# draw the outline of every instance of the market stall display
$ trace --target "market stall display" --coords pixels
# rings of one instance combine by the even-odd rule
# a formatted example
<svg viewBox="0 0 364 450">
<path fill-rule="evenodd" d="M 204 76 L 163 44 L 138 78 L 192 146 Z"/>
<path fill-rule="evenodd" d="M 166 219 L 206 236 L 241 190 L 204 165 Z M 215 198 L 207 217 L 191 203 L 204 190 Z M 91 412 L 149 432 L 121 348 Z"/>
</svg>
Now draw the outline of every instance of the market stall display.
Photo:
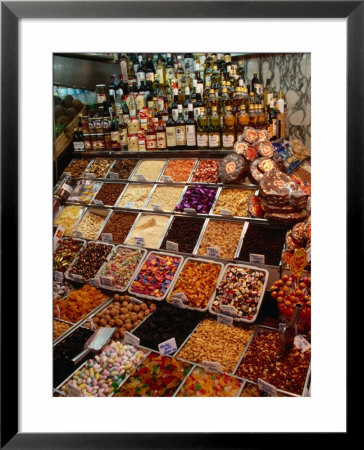
<svg viewBox="0 0 364 450">
<path fill-rule="evenodd" d="M 198 163 L 197 167 L 194 170 L 191 180 L 191 182 L 198 183 L 219 183 L 218 168 L 219 168 L 220 160 L 206 159 L 201 159 Z"/>
<path fill-rule="evenodd" d="M 53 259 L 53 270 L 64 273 L 83 247 L 85 244 L 84 240 L 69 238 L 63 238 L 57 247 L 54 252 Z"/>
<path fill-rule="evenodd" d="M 189 186 L 184 193 L 181 201 L 176 205 L 175 211 L 180 212 L 186 212 L 186 208 L 191 209 L 197 213 L 204 214 L 209 214 L 210 211 L 215 201 L 216 194 L 217 192 L 217 188 L 204 187 L 203 185 L 198 185 L 194 186 Z"/>
<path fill-rule="evenodd" d="M 170 159 L 163 171 L 161 177 L 170 177 L 172 182 L 187 182 L 189 179 L 192 171 L 195 166 L 197 159 Z"/>
</svg>

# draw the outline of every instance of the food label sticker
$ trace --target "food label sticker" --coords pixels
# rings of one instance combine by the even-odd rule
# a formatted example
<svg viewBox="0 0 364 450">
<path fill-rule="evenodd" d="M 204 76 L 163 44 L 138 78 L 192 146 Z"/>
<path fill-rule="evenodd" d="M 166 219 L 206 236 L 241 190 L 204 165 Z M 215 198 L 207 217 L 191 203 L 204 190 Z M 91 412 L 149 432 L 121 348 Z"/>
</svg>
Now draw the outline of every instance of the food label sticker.
<svg viewBox="0 0 364 450">
<path fill-rule="evenodd" d="M 73 235 L 76 238 L 83 238 L 83 234 L 82 232 L 78 230 L 74 230 Z"/>
<path fill-rule="evenodd" d="M 185 213 L 196 214 L 196 210 L 193 208 L 184 208 L 184 211 Z"/>
<path fill-rule="evenodd" d="M 184 305 L 182 300 L 178 297 L 172 297 L 171 300 L 171 304 L 172 302 L 173 306 L 180 308 L 184 308 Z"/>
<path fill-rule="evenodd" d="M 258 386 L 259 390 L 265 393 L 269 396 L 273 397 L 277 397 L 277 388 L 274 386 L 270 384 L 259 378 L 258 379 Z"/>
<path fill-rule="evenodd" d="M 221 209 L 220 212 L 221 215 L 228 216 L 233 216 L 233 212 L 231 210 Z"/>
<path fill-rule="evenodd" d="M 220 249 L 217 247 L 207 247 L 207 256 L 218 258 L 220 257 Z"/>
<path fill-rule="evenodd" d="M 88 322 L 90 326 L 90 330 L 94 330 L 92 331 L 96 330 L 96 327 L 94 323 L 92 318 L 90 318 L 89 317 Z"/>
<path fill-rule="evenodd" d="M 178 252 L 179 250 L 179 244 L 171 241 L 166 241 L 166 249 L 172 251 Z"/>
<path fill-rule="evenodd" d="M 100 286 L 100 282 L 99 278 L 91 278 L 89 281 L 89 283 L 91 286 L 98 287 Z"/>
<path fill-rule="evenodd" d="M 94 201 L 95 206 L 96 205 L 104 206 L 102 205 L 104 205 L 103 201 L 96 199 Z"/>
<path fill-rule="evenodd" d="M 80 389 L 76 386 L 72 384 L 68 384 L 67 386 L 68 394 L 69 396 L 74 397 L 81 397 L 82 395 L 82 393 Z"/>
<path fill-rule="evenodd" d="M 112 244 L 113 240 L 113 237 L 112 233 L 102 233 L 101 236 L 102 241 L 105 242 Z"/>
<path fill-rule="evenodd" d="M 230 315 L 237 315 L 237 312 L 236 308 L 230 305 L 220 305 L 221 312 Z"/>
<path fill-rule="evenodd" d="M 95 174 L 91 172 L 86 172 L 85 175 L 86 179 L 87 178 L 93 179 L 96 178 Z"/>
<path fill-rule="evenodd" d="M 218 372 L 223 372 L 221 364 L 217 362 L 206 361 L 202 361 L 202 364 L 205 370 L 209 371 Z"/>
<path fill-rule="evenodd" d="M 136 347 L 139 347 L 140 343 L 140 338 L 139 338 L 131 333 L 127 331 L 125 331 L 124 342 Z"/>
<path fill-rule="evenodd" d="M 294 339 L 294 344 L 297 348 L 301 349 L 302 354 L 303 353 L 309 349 L 311 348 L 311 346 L 309 342 L 301 335 L 296 335 Z"/>
<path fill-rule="evenodd" d="M 62 282 L 63 280 L 63 273 L 58 271 L 55 271 L 54 274 L 54 280 L 57 282 Z"/>
<path fill-rule="evenodd" d="M 233 319 L 232 317 L 228 317 L 224 315 L 218 314 L 217 317 L 217 323 L 223 324 L 229 326 L 229 327 L 233 326 Z"/>
<path fill-rule="evenodd" d="M 304 269 L 307 264 L 307 253 L 305 249 L 304 248 L 300 248 L 295 250 L 294 254 L 290 262 L 290 271 L 292 275 L 298 279 L 299 279 L 300 276 Z"/>
<path fill-rule="evenodd" d="M 61 319 L 61 315 L 59 306 L 57 304 L 56 306 L 57 314 L 57 318 L 60 319 Z"/>
<path fill-rule="evenodd" d="M 184 303 L 188 303 L 188 299 L 184 292 L 180 292 L 172 294 L 173 299 L 174 298 L 177 298 L 181 300 Z"/>
<path fill-rule="evenodd" d="M 119 179 L 119 174 L 114 172 L 109 172 L 109 177 L 112 179 Z"/>
<path fill-rule="evenodd" d="M 55 232 L 54 237 L 54 249 L 58 249 L 57 248 L 64 234 L 65 229 L 63 227 L 59 226 L 58 226 Z"/>
<path fill-rule="evenodd" d="M 79 281 L 83 281 L 83 279 L 81 275 L 75 274 L 71 273 L 73 274 L 70 274 L 72 278 Z"/>
<path fill-rule="evenodd" d="M 164 212 L 163 211 L 163 210 L 161 206 L 157 204 L 151 204 L 153 212 L 154 211 Z"/>
<path fill-rule="evenodd" d="M 249 262 L 255 264 L 265 264 L 265 255 L 257 254 L 249 254 Z"/>
<path fill-rule="evenodd" d="M 147 181 L 144 175 L 142 174 L 135 174 L 135 176 L 134 176 L 136 181 Z"/>
<path fill-rule="evenodd" d="M 71 177 L 71 175 L 72 177 L 71 172 L 63 172 L 64 177 L 65 176 L 67 176 Z"/>
<path fill-rule="evenodd" d="M 158 346 L 159 352 L 163 355 L 167 355 L 173 353 L 177 350 L 177 347 L 176 342 L 174 337 L 170 339 L 159 344 Z"/>
<path fill-rule="evenodd" d="M 126 208 L 134 208 L 134 202 L 127 202 L 125 205 Z"/>
<path fill-rule="evenodd" d="M 113 286 L 113 282 L 111 278 L 106 276 L 101 276 L 100 279 L 102 285 L 103 283 L 103 285 L 112 287 Z"/>
<path fill-rule="evenodd" d="M 135 245 L 142 246 L 144 247 L 145 245 L 145 239 L 143 237 L 135 236 L 134 239 Z"/>
<path fill-rule="evenodd" d="M 161 177 L 161 181 L 167 183 L 171 183 L 173 182 L 173 178 L 171 176 L 163 175 Z"/>
</svg>

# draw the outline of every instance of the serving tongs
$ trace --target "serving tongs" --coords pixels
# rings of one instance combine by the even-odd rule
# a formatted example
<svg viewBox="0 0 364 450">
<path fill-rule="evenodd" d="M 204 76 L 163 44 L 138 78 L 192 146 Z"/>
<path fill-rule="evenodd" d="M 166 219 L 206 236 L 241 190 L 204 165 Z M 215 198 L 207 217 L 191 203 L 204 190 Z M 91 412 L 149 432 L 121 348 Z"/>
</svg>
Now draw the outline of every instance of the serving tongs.
<svg viewBox="0 0 364 450">
<path fill-rule="evenodd" d="M 296 335 L 296 324 L 300 314 L 302 306 L 299 302 L 295 306 L 290 322 L 287 324 L 280 324 L 279 333 L 280 342 L 279 353 L 279 357 L 282 357 L 289 349 L 293 347 L 294 339 Z"/>
<path fill-rule="evenodd" d="M 91 351 L 95 353 L 99 352 L 109 341 L 116 330 L 116 328 L 112 328 L 100 327 L 94 333 L 84 344 L 84 350 L 72 359 L 73 363 L 76 364 L 86 356 Z"/>
</svg>

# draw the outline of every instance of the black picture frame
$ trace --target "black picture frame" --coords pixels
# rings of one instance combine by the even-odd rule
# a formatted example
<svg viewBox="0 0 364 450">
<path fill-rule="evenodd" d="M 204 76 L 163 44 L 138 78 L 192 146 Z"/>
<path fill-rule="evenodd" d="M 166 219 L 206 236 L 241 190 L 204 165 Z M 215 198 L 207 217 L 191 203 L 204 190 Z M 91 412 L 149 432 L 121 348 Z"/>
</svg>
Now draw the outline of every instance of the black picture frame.
<svg viewBox="0 0 364 450">
<path fill-rule="evenodd" d="M 6 277 L 6 283 L 1 283 L 1 448 L 12 449 L 86 449 L 185 448 L 259 448 L 265 440 L 267 445 L 273 445 L 280 436 L 269 434 L 244 434 L 244 440 L 239 433 L 115 433 L 107 434 L 107 439 L 100 433 L 57 434 L 53 433 L 18 433 L 18 393 L 14 391 L 17 366 L 16 343 L 9 344 L 6 338 L 10 325 L 5 319 L 10 316 L 16 317 L 18 312 L 18 274 L 16 270 L 7 271 L 6 267 L 18 267 L 18 243 L 11 240 L 11 252 L 8 236 L 17 236 L 18 229 L 18 21 L 23 18 L 198 18 L 347 18 L 347 177 L 349 181 L 347 187 L 347 249 L 358 249 L 363 255 L 363 194 L 362 172 L 363 168 L 364 125 L 364 1 L 218 1 L 168 2 L 146 1 L 98 2 L 27 2 L 1 2 L 1 183 L 1 281 Z M 347 286 L 354 285 L 364 264 L 354 264 L 351 252 L 347 258 Z M 348 432 L 335 435 L 335 442 L 339 445 L 349 436 Z M 18 325 L 11 323 L 11 335 L 17 337 Z M 310 437 L 302 435 L 299 445 L 309 444 Z M 12 365 L 12 372 L 3 370 L 10 360 Z M 6 301 L 9 293 L 6 286 L 11 286 L 11 301 Z M 316 434 L 315 444 L 321 441 Z M 323 435 L 323 439 L 327 442 L 327 436 Z"/>
</svg>

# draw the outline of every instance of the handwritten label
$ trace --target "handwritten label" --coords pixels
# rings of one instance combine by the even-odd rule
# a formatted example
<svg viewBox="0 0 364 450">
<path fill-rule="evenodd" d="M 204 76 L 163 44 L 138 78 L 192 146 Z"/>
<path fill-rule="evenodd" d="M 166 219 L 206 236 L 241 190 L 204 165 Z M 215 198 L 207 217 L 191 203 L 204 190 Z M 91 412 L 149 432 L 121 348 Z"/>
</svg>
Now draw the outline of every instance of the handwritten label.
<svg viewBox="0 0 364 450">
<path fill-rule="evenodd" d="M 144 175 L 142 174 L 135 174 L 134 179 L 137 181 L 147 181 Z"/>
<path fill-rule="evenodd" d="M 114 172 L 109 172 L 109 177 L 112 179 L 119 179 L 119 174 Z"/>
<path fill-rule="evenodd" d="M 184 208 L 184 212 L 187 213 L 192 214 L 196 214 L 196 210 L 193 208 Z"/>
<path fill-rule="evenodd" d="M 101 284 L 105 285 L 106 286 L 113 287 L 113 281 L 110 277 L 102 276 L 100 278 Z"/>
<path fill-rule="evenodd" d="M 134 239 L 135 245 L 142 246 L 144 247 L 145 245 L 145 239 L 143 237 L 135 236 Z"/>
<path fill-rule="evenodd" d="M 89 283 L 91 286 L 98 287 L 100 286 L 100 282 L 99 278 L 91 278 L 89 281 Z"/>
<path fill-rule="evenodd" d="M 178 252 L 179 250 L 179 244 L 171 241 L 166 241 L 166 249 L 172 251 Z"/>
<path fill-rule="evenodd" d="M 54 280 L 57 282 L 62 282 L 63 280 L 63 273 L 58 271 L 55 271 L 54 274 Z"/>
<path fill-rule="evenodd" d="M 96 205 L 104 206 L 102 205 L 104 205 L 103 201 L 96 199 L 94 201 L 95 206 Z"/>
<path fill-rule="evenodd" d="M 233 216 L 233 212 L 230 210 L 221 209 L 220 212 L 221 215 L 228 216 Z"/>
<path fill-rule="evenodd" d="M 230 315 L 237 315 L 237 311 L 236 308 L 230 305 L 222 305 L 221 303 L 220 308 L 221 312 Z"/>
<path fill-rule="evenodd" d="M 82 276 L 81 276 L 77 274 L 70 274 L 72 278 L 78 281 L 83 281 L 83 280 Z"/>
<path fill-rule="evenodd" d="M 124 340 L 124 342 L 136 347 L 139 347 L 140 343 L 140 339 L 138 337 L 127 331 L 125 331 Z"/>
<path fill-rule="evenodd" d="M 161 177 L 161 181 L 167 183 L 173 183 L 173 178 L 170 176 L 162 175 Z"/>
<path fill-rule="evenodd" d="M 61 319 L 61 315 L 59 306 L 57 304 L 56 306 L 57 314 L 57 318 L 60 319 Z"/>
<path fill-rule="evenodd" d="M 207 247 L 207 256 L 218 258 L 220 257 L 220 249 L 217 247 Z"/>
<path fill-rule="evenodd" d="M 102 233 L 101 236 L 102 241 L 105 242 L 112 244 L 113 240 L 113 237 L 112 233 Z"/>
<path fill-rule="evenodd" d="M 90 330 L 94 330 L 92 331 L 96 330 L 96 327 L 94 323 L 92 318 L 90 318 L 89 317 L 88 322 L 90 326 Z"/>
<path fill-rule="evenodd" d="M 309 349 L 311 348 L 311 346 L 309 342 L 301 335 L 296 335 L 294 339 L 294 344 L 297 348 L 301 349 L 302 354 L 303 353 Z"/>
<path fill-rule="evenodd" d="M 126 208 L 134 208 L 134 202 L 127 202 L 125 205 Z"/>
<path fill-rule="evenodd" d="M 68 384 L 67 387 L 68 395 L 72 397 L 81 397 L 82 395 L 82 393 L 78 386 L 77 386 L 73 384 Z"/>
<path fill-rule="evenodd" d="M 179 299 L 184 303 L 188 303 L 188 299 L 184 292 L 176 292 L 178 293 L 173 293 L 172 296 L 173 298 L 177 298 Z"/>
<path fill-rule="evenodd" d="M 63 227 L 59 226 L 58 226 L 55 232 L 54 237 L 54 249 L 58 249 L 57 248 L 64 234 L 65 229 Z"/>
<path fill-rule="evenodd" d="M 270 384 L 259 378 L 258 379 L 258 386 L 259 390 L 263 392 L 269 396 L 276 397 L 277 397 L 277 388 L 274 386 Z"/>
<path fill-rule="evenodd" d="M 163 212 L 163 210 L 161 206 L 157 204 L 151 204 L 152 210 L 155 211 L 159 212 Z"/>
<path fill-rule="evenodd" d="M 249 262 L 256 264 L 265 264 L 265 255 L 257 254 L 249 254 Z"/>
<path fill-rule="evenodd" d="M 96 177 L 94 173 L 90 172 L 86 172 L 85 175 L 85 177 L 91 179 L 95 179 Z"/>
<path fill-rule="evenodd" d="M 179 297 L 172 297 L 171 300 L 171 304 L 172 302 L 173 306 L 180 308 L 184 308 L 184 305 L 182 301 Z"/>
<path fill-rule="evenodd" d="M 163 355 L 167 355 L 173 353 L 177 350 L 177 347 L 176 342 L 174 337 L 170 339 L 159 344 L 158 346 L 159 352 Z"/>
<path fill-rule="evenodd" d="M 83 234 L 82 232 L 78 230 L 74 230 L 73 232 L 73 236 L 76 238 L 83 238 Z"/>
<path fill-rule="evenodd" d="M 233 326 L 233 318 L 231 317 L 229 317 L 219 314 L 217 316 L 217 323 L 223 324 L 229 326 L 229 327 Z"/>
<path fill-rule="evenodd" d="M 67 176 L 71 177 L 71 175 L 72 177 L 71 172 L 63 172 L 64 177 L 65 176 Z"/>
<path fill-rule="evenodd" d="M 202 364 L 204 368 L 206 371 L 223 372 L 221 364 L 217 362 L 206 361 L 202 361 Z"/>
</svg>

